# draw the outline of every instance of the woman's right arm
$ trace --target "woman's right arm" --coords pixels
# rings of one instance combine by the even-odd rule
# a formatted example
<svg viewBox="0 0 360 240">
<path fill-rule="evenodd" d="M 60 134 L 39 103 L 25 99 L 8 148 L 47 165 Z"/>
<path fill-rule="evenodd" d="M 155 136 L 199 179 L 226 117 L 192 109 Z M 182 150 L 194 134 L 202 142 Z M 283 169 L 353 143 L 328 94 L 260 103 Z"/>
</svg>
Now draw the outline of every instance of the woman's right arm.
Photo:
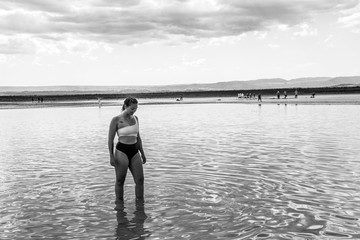
<svg viewBox="0 0 360 240">
<path fill-rule="evenodd" d="M 115 166 L 114 151 L 114 139 L 117 129 L 117 117 L 114 117 L 111 122 L 109 127 L 108 138 L 108 146 L 110 157 L 110 164 L 111 166 Z"/>
</svg>

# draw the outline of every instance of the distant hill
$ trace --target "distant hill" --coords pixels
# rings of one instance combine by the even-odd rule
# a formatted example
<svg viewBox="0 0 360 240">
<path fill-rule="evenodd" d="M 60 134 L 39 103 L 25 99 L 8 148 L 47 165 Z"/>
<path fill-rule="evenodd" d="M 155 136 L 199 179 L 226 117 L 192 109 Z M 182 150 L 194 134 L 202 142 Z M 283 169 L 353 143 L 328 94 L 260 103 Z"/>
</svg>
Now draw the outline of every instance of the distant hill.
<svg viewBox="0 0 360 240">
<path fill-rule="evenodd" d="M 288 80 L 279 78 L 250 80 L 246 81 L 232 81 L 212 83 L 196 84 L 160 85 L 162 86 L 149 85 L 145 86 L 47 86 L 35 87 L 31 86 L 27 87 L 14 87 L 8 86 L 0 87 L 0 94 L 4 95 L 15 94 L 31 94 L 35 93 L 50 94 L 54 92 L 58 94 L 95 93 L 129 93 L 173 91 L 210 91 L 233 90 L 267 89 L 296 88 L 342 87 L 347 86 L 360 86 L 360 76 L 351 76 L 347 77 L 317 77 L 299 78 Z"/>
</svg>

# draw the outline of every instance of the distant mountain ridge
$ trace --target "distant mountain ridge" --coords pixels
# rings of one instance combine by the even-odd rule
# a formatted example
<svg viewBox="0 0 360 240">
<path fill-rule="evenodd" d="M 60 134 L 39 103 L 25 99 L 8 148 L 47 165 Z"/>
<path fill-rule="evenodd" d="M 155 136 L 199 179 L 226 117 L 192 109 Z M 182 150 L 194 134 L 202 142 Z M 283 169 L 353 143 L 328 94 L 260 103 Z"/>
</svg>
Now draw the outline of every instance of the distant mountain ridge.
<svg viewBox="0 0 360 240">
<path fill-rule="evenodd" d="M 302 88 L 329 87 L 360 86 L 360 76 L 348 76 L 346 77 L 315 77 L 299 78 L 288 80 L 280 78 L 262 79 L 243 81 L 232 81 L 212 83 L 192 84 L 162 85 L 158 86 L 154 85 L 132 86 L 72 86 L 41 86 L 37 87 L 33 86 L 22 87 L 0 86 L 0 93 L 21 93 L 23 94 L 37 92 L 54 92 L 66 94 L 79 93 L 102 93 L 106 92 L 111 93 L 133 93 L 148 92 L 171 91 L 204 91 L 227 90 L 239 90 L 262 89 Z"/>
</svg>

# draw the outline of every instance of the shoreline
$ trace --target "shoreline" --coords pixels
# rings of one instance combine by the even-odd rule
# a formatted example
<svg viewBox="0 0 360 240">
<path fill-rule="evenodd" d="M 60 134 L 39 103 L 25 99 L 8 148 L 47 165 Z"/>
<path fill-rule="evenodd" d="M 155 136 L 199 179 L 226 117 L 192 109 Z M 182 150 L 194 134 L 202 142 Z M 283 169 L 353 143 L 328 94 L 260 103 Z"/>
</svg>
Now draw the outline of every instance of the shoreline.
<svg viewBox="0 0 360 240">
<path fill-rule="evenodd" d="M 360 94 L 320 94 L 312 98 L 306 94 L 306 96 L 300 95 L 295 100 L 294 96 L 290 96 L 286 99 L 282 98 L 278 99 L 274 96 L 263 96 L 261 102 L 257 100 L 257 98 L 250 99 L 233 97 L 216 97 L 186 98 L 180 101 L 176 98 L 138 98 L 139 102 L 139 105 L 150 105 L 173 104 L 204 104 L 215 103 L 219 104 L 223 103 L 234 104 L 255 104 L 262 105 L 260 104 L 297 105 L 360 105 Z M 29 101 L 12 101 L 0 102 L 0 109 L 24 109 L 39 108 L 62 107 L 96 107 L 121 106 L 123 99 L 107 99 L 101 100 L 100 106 L 97 99 L 91 100 L 80 100 L 54 101 L 35 102 Z"/>
</svg>

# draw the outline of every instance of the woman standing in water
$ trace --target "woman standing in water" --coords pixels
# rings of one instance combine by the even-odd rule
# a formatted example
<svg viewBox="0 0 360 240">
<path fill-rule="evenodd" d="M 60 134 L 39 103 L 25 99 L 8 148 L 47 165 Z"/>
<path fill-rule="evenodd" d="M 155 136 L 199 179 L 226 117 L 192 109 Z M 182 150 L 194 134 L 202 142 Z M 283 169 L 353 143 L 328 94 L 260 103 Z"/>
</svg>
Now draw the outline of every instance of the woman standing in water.
<svg viewBox="0 0 360 240">
<path fill-rule="evenodd" d="M 123 197 L 124 193 L 124 184 L 128 168 L 131 172 L 135 182 L 135 190 L 136 200 L 140 201 L 144 201 L 144 177 L 142 164 L 146 164 L 146 158 L 143 150 L 142 143 L 139 132 L 139 120 L 134 114 L 138 107 L 138 101 L 134 98 L 129 97 L 124 100 L 122 108 L 122 112 L 111 120 L 108 136 L 108 145 L 110 156 L 110 164 L 115 167 L 116 177 L 115 189 L 116 199 L 116 203 L 122 203 L 124 199 Z M 118 136 L 118 141 L 114 152 L 114 140 L 116 133 Z M 141 156 L 139 153 L 140 150 Z"/>
</svg>

